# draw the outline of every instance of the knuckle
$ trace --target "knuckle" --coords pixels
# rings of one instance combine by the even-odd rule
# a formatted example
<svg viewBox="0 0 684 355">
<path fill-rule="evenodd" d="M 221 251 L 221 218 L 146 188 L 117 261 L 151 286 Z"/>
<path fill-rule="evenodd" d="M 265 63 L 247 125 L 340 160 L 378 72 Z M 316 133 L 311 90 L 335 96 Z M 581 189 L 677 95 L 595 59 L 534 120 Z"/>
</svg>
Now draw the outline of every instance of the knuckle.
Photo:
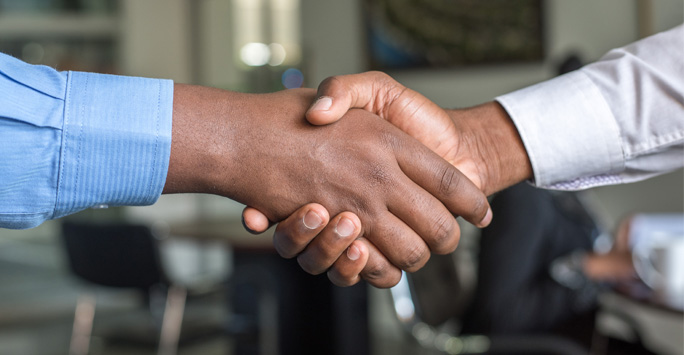
<svg viewBox="0 0 684 355">
<path fill-rule="evenodd" d="M 321 94 L 326 94 L 332 92 L 343 84 L 341 78 L 338 76 L 330 76 L 326 78 L 319 84 L 319 88 L 318 93 Z"/>
<path fill-rule="evenodd" d="M 391 131 L 383 129 L 378 135 L 379 142 L 381 142 L 383 146 L 388 148 L 392 151 L 396 151 L 403 147 L 402 146 L 396 133 L 396 132 Z"/>
<path fill-rule="evenodd" d="M 421 244 L 421 245 L 411 247 L 407 255 L 403 259 L 399 261 L 397 266 L 401 269 L 410 272 L 416 271 L 425 265 L 425 264 L 429 258 L 429 251 L 425 245 Z"/>
<path fill-rule="evenodd" d="M 445 196 L 449 196 L 458 191 L 461 181 L 461 180 L 457 174 L 455 168 L 448 166 L 443 168 L 440 178 L 439 190 L 440 194 Z"/>
<path fill-rule="evenodd" d="M 368 173 L 368 178 L 367 180 L 371 186 L 382 186 L 391 184 L 393 182 L 394 178 L 390 172 L 384 166 L 378 165 L 373 165 Z"/>
<path fill-rule="evenodd" d="M 460 240 L 460 231 L 456 233 L 455 232 L 455 236 L 446 242 L 442 244 L 438 247 L 434 248 L 433 253 L 443 255 L 452 253 L 456 250 L 459 244 Z"/>
<path fill-rule="evenodd" d="M 473 203 L 472 208 L 474 214 L 479 218 L 484 218 L 485 215 L 489 207 L 488 201 L 485 197 L 481 197 L 476 199 Z"/>
<path fill-rule="evenodd" d="M 370 284 L 377 288 L 390 288 L 396 286 L 399 282 L 401 278 L 401 272 L 396 272 L 398 273 L 387 275 L 381 279 L 367 280 Z"/>
<path fill-rule="evenodd" d="M 432 251 L 439 254 L 445 254 L 453 251 L 458 243 L 458 233 L 454 233 L 457 229 L 455 228 L 456 222 L 454 218 L 449 215 L 444 214 L 437 217 L 432 226 L 432 232 L 428 240 Z"/>
<path fill-rule="evenodd" d="M 372 283 L 374 282 L 378 282 L 384 278 L 388 274 L 389 270 L 389 266 L 385 263 L 369 263 L 363 271 L 364 280 L 365 279 Z"/>
<path fill-rule="evenodd" d="M 390 86 L 390 87 L 394 86 L 398 84 L 390 75 L 384 72 L 380 71 L 371 71 L 367 73 L 370 75 L 374 82 L 381 83 L 386 86 Z"/>
<path fill-rule="evenodd" d="M 385 79 L 390 78 L 390 76 L 384 72 L 375 70 L 367 72 L 368 76 L 372 76 L 378 79 Z"/>
</svg>

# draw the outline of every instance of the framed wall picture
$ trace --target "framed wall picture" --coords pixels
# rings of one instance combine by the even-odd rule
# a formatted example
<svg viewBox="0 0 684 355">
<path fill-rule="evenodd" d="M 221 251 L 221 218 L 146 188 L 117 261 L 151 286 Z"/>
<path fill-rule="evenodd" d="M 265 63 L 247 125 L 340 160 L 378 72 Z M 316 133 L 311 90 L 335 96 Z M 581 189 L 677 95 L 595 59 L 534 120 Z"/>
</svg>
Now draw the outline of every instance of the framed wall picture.
<svg viewBox="0 0 684 355">
<path fill-rule="evenodd" d="M 542 0 L 537 0 L 363 0 L 363 8 L 370 69 L 385 70 L 390 69 L 463 66 L 486 64 L 541 61 L 544 54 L 542 16 Z"/>
</svg>

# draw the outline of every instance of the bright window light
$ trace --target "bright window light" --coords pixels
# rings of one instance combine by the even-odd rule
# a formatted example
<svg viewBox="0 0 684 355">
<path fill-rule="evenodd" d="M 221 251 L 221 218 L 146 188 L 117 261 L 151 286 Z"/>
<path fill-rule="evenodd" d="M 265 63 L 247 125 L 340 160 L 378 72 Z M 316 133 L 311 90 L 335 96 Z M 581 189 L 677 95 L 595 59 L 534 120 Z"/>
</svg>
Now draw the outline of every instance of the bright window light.
<svg viewBox="0 0 684 355">
<path fill-rule="evenodd" d="M 263 43 L 251 42 L 253 43 L 248 43 L 243 46 L 240 51 L 240 58 L 246 65 L 251 66 L 262 66 L 266 65 L 271 57 L 271 52 L 268 45 Z"/>
<path fill-rule="evenodd" d="M 272 66 L 277 66 L 282 65 L 286 58 L 286 51 L 282 44 L 276 43 L 271 43 L 269 46 L 270 54 L 270 58 L 268 64 Z"/>
</svg>

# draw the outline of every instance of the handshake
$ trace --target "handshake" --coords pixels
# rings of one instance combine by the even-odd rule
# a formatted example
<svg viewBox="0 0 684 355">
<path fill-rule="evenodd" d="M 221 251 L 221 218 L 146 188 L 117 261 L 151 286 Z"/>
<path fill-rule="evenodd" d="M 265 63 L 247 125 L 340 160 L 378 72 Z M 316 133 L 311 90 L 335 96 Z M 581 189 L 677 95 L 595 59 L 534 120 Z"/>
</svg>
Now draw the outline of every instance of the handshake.
<svg viewBox="0 0 684 355">
<path fill-rule="evenodd" d="M 391 287 L 399 281 L 402 270 L 410 272 L 420 269 L 433 253 L 443 254 L 452 252 L 458 244 L 460 232 L 455 216 L 459 216 L 479 227 L 487 226 L 493 217 L 486 196 L 532 176 L 529 159 L 514 125 L 502 107 L 494 102 L 462 110 L 444 110 L 415 91 L 406 88 L 383 73 L 370 72 L 326 79 L 316 92 L 311 89 L 294 89 L 268 94 L 246 94 L 188 85 L 175 85 L 171 155 L 164 193 L 193 192 L 219 194 L 248 205 L 243 214 L 244 225 L 253 232 L 263 232 L 273 223 L 279 222 L 274 237 L 275 248 L 282 257 L 297 259 L 303 270 L 313 274 L 327 272 L 331 282 L 342 286 L 353 285 L 363 278 L 376 287 Z"/>
</svg>

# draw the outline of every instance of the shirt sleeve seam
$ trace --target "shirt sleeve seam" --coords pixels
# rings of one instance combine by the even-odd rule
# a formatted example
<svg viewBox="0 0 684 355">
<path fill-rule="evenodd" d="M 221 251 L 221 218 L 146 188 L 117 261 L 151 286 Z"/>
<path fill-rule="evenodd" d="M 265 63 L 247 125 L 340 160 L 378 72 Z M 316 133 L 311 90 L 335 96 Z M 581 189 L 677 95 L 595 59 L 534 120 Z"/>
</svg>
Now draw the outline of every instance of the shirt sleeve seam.
<svg viewBox="0 0 684 355">
<path fill-rule="evenodd" d="M 585 78 L 587 78 L 589 83 L 591 83 L 601 96 L 601 101 L 607 109 L 605 112 L 610 113 L 610 121 L 613 129 L 611 135 L 617 134 L 616 136 L 610 137 L 604 137 L 607 138 L 611 138 L 615 140 L 620 148 L 621 156 L 622 160 L 616 164 L 616 162 L 609 158 L 610 166 L 610 172 L 614 173 L 622 171 L 626 167 L 627 154 L 622 143 L 622 136 L 623 134 L 620 128 L 615 117 L 615 114 L 603 93 L 596 84 L 591 76 L 586 74 L 583 70 L 578 71 L 583 74 Z M 588 97 L 586 92 L 579 90 L 580 94 L 585 98 L 585 102 L 590 102 L 593 100 Z M 609 139 L 604 140 L 605 151 L 610 153 Z M 611 175 L 611 173 L 602 175 Z"/>
<path fill-rule="evenodd" d="M 151 177 L 156 176 L 156 170 L 158 162 L 158 154 L 160 142 L 159 132 L 160 126 L 161 105 L 162 85 L 160 81 L 158 81 L 157 107 L 156 111 L 155 128 L 155 141 L 154 162 L 152 166 L 152 172 Z M 148 195 L 151 195 L 154 190 L 154 179 L 151 179 L 150 183 L 148 186 Z"/>
<path fill-rule="evenodd" d="M 655 142 L 653 141 L 645 142 L 641 144 L 634 147 L 633 151 L 626 155 L 627 159 L 635 158 L 641 155 L 647 154 L 661 149 L 664 147 L 669 146 L 675 144 L 684 142 L 684 130 L 679 130 L 671 133 L 654 137 Z"/>
<path fill-rule="evenodd" d="M 66 103 L 70 102 L 71 92 L 72 71 L 67 72 L 66 89 L 64 100 L 64 108 L 62 128 L 62 134 L 60 148 L 59 167 L 57 187 L 55 203 L 52 213 L 49 219 L 53 219 L 56 217 L 61 195 L 63 180 L 64 182 L 64 168 L 66 156 L 66 151 L 65 146 L 68 139 L 69 131 L 68 125 L 70 116 L 69 105 Z"/>
<path fill-rule="evenodd" d="M 79 180 L 81 176 L 80 171 L 81 173 L 82 150 L 83 144 L 78 144 L 78 151 L 76 161 L 75 180 L 74 186 L 77 187 L 79 186 Z M 83 117 L 85 117 L 85 105 L 81 104 L 80 109 L 79 130 L 77 137 L 83 137 L 83 130 L 84 126 Z M 83 87 L 83 92 L 88 93 L 88 82 L 89 76 L 85 76 Z"/>
</svg>

